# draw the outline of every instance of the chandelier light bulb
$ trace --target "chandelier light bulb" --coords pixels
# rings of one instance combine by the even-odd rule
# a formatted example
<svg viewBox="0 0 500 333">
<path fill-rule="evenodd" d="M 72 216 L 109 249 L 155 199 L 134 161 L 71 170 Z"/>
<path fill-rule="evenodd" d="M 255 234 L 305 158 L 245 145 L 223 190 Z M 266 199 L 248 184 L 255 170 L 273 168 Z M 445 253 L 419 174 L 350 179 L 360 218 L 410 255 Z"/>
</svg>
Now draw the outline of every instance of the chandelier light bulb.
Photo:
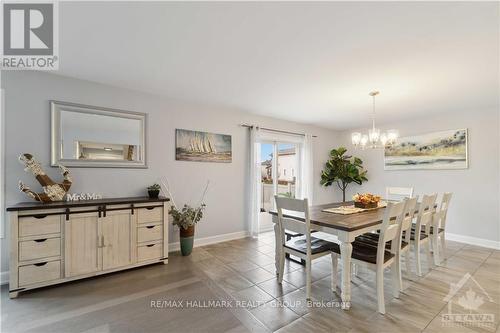
<svg viewBox="0 0 500 333">
<path fill-rule="evenodd" d="M 368 142 L 369 139 L 367 135 L 362 135 L 360 142 L 361 146 L 364 147 L 365 147 Z"/>
<path fill-rule="evenodd" d="M 381 132 L 381 129 L 376 128 L 375 117 L 375 97 L 380 94 L 378 91 L 374 91 L 369 94 L 372 98 L 373 103 L 373 107 L 371 115 L 371 122 L 372 124 L 371 129 L 368 130 L 368 134 L 363 134 L 359 132 L 355 132 L 351 133 L 351 137 L 352 143 L 356 148 L 360 146 L 363 150 L 368 147 L 371 148 L 382 148 L 394 145 L 399 137 L 399 132 L 395 129 L 391 129 L 386 132 Z"/>
<path fill-rule="evenodd" d="M 361 140 L 362 134 L 358 132 L 355 132 L 351 134 L 352 143 L 354 146 L 358 146 L 359 145 Z"/>
</svg>

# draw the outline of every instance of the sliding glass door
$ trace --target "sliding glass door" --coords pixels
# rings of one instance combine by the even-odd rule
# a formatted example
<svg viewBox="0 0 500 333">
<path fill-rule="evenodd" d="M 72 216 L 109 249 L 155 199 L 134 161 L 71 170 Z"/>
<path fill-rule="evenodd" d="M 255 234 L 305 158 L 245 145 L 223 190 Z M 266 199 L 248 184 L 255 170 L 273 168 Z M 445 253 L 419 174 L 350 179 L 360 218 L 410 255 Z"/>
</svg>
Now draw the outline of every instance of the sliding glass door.
<svg viewBox="0 0 500 333">
<path fill-rule="evenodd" d="M 299 145 L 295 143 L 291 143 L 274 141 L 265 141 L 260 144 L 261 158 L 261 199 L 259 221 L 259 228 L 261 232 L 271 230 L 273 227 L 270 214 L 268 212 L 273 209 L 275 204 L 274 199 L 275 195 L 292 198 L 297 196 L 300 165 L 299 153 Z"/>
</svg>

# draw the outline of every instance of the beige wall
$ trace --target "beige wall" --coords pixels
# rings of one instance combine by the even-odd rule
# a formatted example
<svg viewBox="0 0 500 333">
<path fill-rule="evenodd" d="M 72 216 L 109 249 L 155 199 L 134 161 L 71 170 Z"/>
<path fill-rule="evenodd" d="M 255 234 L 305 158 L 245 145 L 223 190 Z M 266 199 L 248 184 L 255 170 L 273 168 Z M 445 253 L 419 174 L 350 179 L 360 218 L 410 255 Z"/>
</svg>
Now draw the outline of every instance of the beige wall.
<svg viewBox="0 0 500 333">
<path fill-rule="evenodd" d="M 243 111 L 218 106 L 181 102 L 147 94 L 41 72 L 19 71 L 2 72 L 2 86 L 5 90 L 6 122 L 6 192 L 7 204 L 29 200 L 17 191 L 17 184 L 20 179 L 38 191 L 39 187 L 30 174 L 25 173 L 17 160 L 18 154 L 26 152 L 33 153 L 45 168 L 47 173 L 56 179 L 60 177 L 57 169 L 50 167 L 50 120 L 49 99 L 149 113 L 148 148 L 149 168 L 144 170 L 125 169 L 71 168 L 74 181 L 72 192 L 100 192 L 106 197 L 133 196 L 144 195 L 146 186 L 156 182 L 161 175 L 168 176 L 177 204 L 192 203 L 198 200 L 203 186 L 209 178 L 212 185 L 208 193 L 206 215 L 197 230 L 197 237 L 206 237 L 248 230 L 245 219 L 248 200 L 246 194 L 249 146 L 248 130 L 237 125 L 244 122 L 293 131 L 308 132 L 318 136 L 314 141 L 314 197 L 317 204 L 337 200 L 337 193 L 330 188 L 326 189 L 319 185 L 320 171 L 332 146 L 338 141 L 338 134 L 330 130 L 253 115 Z M 232 135 L 233 162 L 226 164 L 175 161 L 175 128 L 192 129 Z M 2 258 L 1 271 L 7 270 L 7 242 L 2 239 Z M 177 232 L 171 232 L 171 241 L 175 241 Z"/>
<path fill-rule="evenodd" d="M 351 153 L 363 159 L 370 180 L 361 186 L 350 186 L 348 198 L 357 192 L 370 192 L 385 195 L 385 186 L 413 186 L 416 194 L 451 191 L 453 195 L 447 224 L 448 232 L 457 235 L 488 240 L 483 244 L 496 245 L 500 244 L 499 198 L 499 169 L 499 147 L 500 143 L 499 130 L 499 115 L 498 108 L 483 110 L 468 110 L 438 114 L 428 117 L 380 125 L 383 129 L 398 128 L 401 136 L 405 136 L 443 130 L 468 128 L 469 151 L 469 168 L 461 170 L 424 170 L 384 171 L 383 150 L 355 150 L 350 142 L 350 130 L 342 133 L 342 142 Z"/>
</svg>

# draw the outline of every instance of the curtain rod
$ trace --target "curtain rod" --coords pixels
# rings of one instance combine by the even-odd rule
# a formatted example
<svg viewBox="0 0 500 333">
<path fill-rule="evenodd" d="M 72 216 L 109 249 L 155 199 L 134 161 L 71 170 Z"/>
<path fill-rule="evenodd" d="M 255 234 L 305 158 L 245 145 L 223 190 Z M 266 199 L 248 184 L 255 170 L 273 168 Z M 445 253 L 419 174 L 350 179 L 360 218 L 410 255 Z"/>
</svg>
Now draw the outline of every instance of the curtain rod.
<svg viewBox="0 0 500 333">
<path fill-rule="evenodd" d="M 275 132 L 279 133 L 290 134 L 294 135 L 305 136 L 305 134 L 304 133 L 300 133 L 282 130 L 269 128 L 252 125 L 244 123 L 243 123 L 239 126 L 250 128 L 257 127 L 263 130 Z M 316 135 L 312 135 L 313 138 L 317 138 L 317 136 Z"/>
</svg>

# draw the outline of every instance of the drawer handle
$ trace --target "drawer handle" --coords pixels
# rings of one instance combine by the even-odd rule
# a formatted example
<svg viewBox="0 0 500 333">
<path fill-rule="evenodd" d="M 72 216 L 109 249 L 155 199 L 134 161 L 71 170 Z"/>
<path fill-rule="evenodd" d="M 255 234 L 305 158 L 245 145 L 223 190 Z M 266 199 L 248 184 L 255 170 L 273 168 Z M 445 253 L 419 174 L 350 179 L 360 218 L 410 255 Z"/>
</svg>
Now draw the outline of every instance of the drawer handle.
<svg viewBox="0 0 500 333">
<path fill-rule="evenodd" d="M 47 264 L 47 262 L 43 262 L 41 263 L 36 263 L 33 265 L 38 266 L 43 266 Z"/>
<path fill-rule="evenodd" d="M 38 215 L 33 215 L 34 218 L 38 219 L 42 219 L 47 217 L 47 214 L 36 214 Z"/>
<path fill-rule="evenodd" d="M 155 227 L 156 226 L 146 226 L 146 228 L 151 229 Z"/>
<path fill-rule="evenodd" d="M 38 239 L 34 240 L 34 241 L 39 243 L 44 242 L 48 239 L 46 238 L 42 239 Z"/>
<path fill-rule="evenodd" d="M 150 247 L 152 247 L 157 244 L 150 244 L 145 246 Z"/>
<path fill-rule="evenodd" d="M 146 207 L 147 210 L 152 210 L 157 207 Z"/>
</svg>

